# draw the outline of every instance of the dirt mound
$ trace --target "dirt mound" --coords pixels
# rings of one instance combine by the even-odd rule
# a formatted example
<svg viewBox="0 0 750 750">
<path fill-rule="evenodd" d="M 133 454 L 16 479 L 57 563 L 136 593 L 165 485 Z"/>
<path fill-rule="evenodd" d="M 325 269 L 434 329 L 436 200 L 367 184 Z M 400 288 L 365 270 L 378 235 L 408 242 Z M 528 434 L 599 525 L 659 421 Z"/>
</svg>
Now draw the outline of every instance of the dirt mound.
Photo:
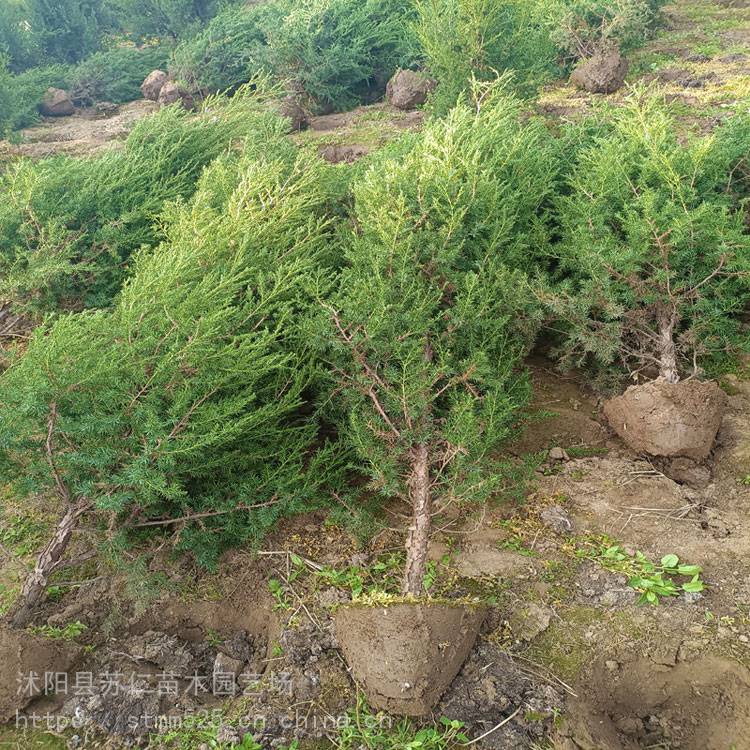
<svg viewBox="0 0 750 750">
<path fill-rule="evenodd" d="M 635 750 L 646 747 L 688 750 L 723 750 L 747 747 L 747 739 L 750 735 L 750 671 L 738 664 L 718 657 L 706 656 L 695 661 L 682 663 L 672 667 L 657 664 L 648 658 L 621 664 L 614 660 L 598 663 L 594 668 L 586 689 L 589 697 L 585 705 L 572 707 L 571 716 L 580 713 L 588 716 L 569 738 L 568 747 L 586 750 Z"/>
<path fill-rule="evenodd" d="M 397 71 L 388 83 L 386 90 L 386 101 L 400 109 L 409 110 L 425 103 L 430 93 L 436 88 L 437 82 L 415 71 L 402 69 Z"/>
<path fill-rule="evenodd" d="M 45 690 L 45 675 L 67 674 L 78 658 L 81 650 L 78 646 L 64 641 L 46 639 L 23 630 L 1 629 L 0 634 L 0 724 L 10 720 L 34 698 Z"/>
<path fill-rule="evenodd" d="M 340 609 L 334 617 L 338 642 L 355 676 L 362 684 L 372 706 L 394 713 L 415 716 L 428 714 L 460 669 L 472 648 L 486 613 L 483 609 L 451 606 L 446 604 L 408 604 L 375 608 L 354 606 Z"/>
<path fill-rule="evenodd" d="M 613 93 L 622 87 L 629 68 L 629 62 L 616 50 L 609 50 L 597 54 L 580 64 L 573 72 L 570 80 L 577 87 L 591 93 L 597 93 L 608 94 Z"/>
<path fill-rule="evenodd" d="M 57 88 L 49 88 L 45 94 L 39 106 L 39 111 L 44 115 L 50 117 L 61 117 L 70 116 L 75 113 L 75 107 L 68 92 Z"/>
<path fill-rule="evenodd" d="M 604 405 L 604 413 L 612 427 L 631 449 L 655 456 L 689 458 L 700 462 L 708 457 L 719 429 L 726 405 L 726 395 L 714 382 L 688 381 L 674 384 L 658 381 L 649 383 L 628 388 L 624 394 L 609 401 Z"/>
<path fill-rule="evenodd" d="M 115 112 L 106 117 L 95 108 L 88 110 L 81 110 L 71 117 L 61 118 L 52 118 L 34 127 L 21 131 L 21 142 L 17 144 L 0 140 L 0 158 L 21 156 L 33 158 L 43 158 L 59 154 L 80 155 L 89 155 L 108 148 L 116 147 L 122 143 L 137 121 L 158 109 L 156 103 L 145 100 L 140 100 L 119 106 Z"/>
<path fill-rule="evenodd" d="M 168 79 L 167 75 L 164 71 L 158 70 L 154 70 L 147 76 L 141 85 L 141 91 L 144 99 L 156 102 L 158 100 L 161 90 Z"/>
</svg>

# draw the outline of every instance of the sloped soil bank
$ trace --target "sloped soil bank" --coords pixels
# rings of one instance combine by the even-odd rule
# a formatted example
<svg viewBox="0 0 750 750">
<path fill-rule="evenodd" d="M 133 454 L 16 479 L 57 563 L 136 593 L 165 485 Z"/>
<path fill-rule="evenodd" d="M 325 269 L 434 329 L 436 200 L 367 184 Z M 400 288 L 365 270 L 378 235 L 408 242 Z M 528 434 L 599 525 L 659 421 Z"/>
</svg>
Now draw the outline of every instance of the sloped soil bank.
<svg viewBox="0 0 750 750">
<path fill-rule="evenodd" d="M 676 750 L 722 750 L 747 748 L 750 741 L 750 670 L 729 660 L 708 656 L 689 662 L 668 666 L 646 659 L 598 662 L 593 668 L 584 698 L 574 701 L 569 710 L 577 725 L 567 743 L 569 747 L 584 750 L 636 750 L 640 748 L 668 748 Z"/>
</svg>

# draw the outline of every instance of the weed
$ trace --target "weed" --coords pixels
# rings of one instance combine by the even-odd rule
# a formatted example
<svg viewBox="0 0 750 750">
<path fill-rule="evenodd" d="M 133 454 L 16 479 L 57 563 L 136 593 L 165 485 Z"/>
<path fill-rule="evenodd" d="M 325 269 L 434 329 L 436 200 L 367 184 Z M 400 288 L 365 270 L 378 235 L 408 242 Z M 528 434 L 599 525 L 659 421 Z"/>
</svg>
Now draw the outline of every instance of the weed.
<svg viewBox="0 0 750 750">
<path fill-rule="evenodd" d="M 74 640 L 87 630 L 87 626 L 79 621 L 75 621 L 62 626 L 53 626 L 47 625 L 31 627 L 28 630 L 34 634 L 53 639 L 69 641 Z"/>
<path fill-rule="evenodd" d="M 268 581 L 268 588 L 275 601 L 274 608 L 276 610 L 287 610 L 291 608 L 291 604 L 289 600 L 287 591 L 282 583 L 277 578 L 273 578 Z"/>
<path fill-rule="evenodd" d="M 382 713 L 373 714 L 360 694 L 357 699 L 356 707 L 349 712 L 348 720 L 334 740 L 335 747 L 339 750 L 446 750 L 460 743 L 465 743 L 469 740 L 462 731 L 464 723 L 442 717 L 438 724 L 417 729 L 409 719 L 403 719 L 394 725 L 392 718 Z"/>
<path fill-rule="evenodd" d="M 224 643 L 225 639 L 221 634 L 214 630 L 210 628 L 206 632 L 205 641 L 211 646 L 215 648 L 222 645 Z"/>
<path fill-rule="evenodd" d="M 314 574 L 325 584 L 349 591 L 353 599 L 377 593 L 397 593 L 400 587 L 400 581 L 402 561 L 402 555 L 391 554 L 379 559 L 368 567 L 351 566 L 340 571 L 327 566 Z M 428 573 L 426 578 L 430 578 L 430 586 L 434 583 L 437 568 L 433 562 L 431 569 Z"/>
<path fill-rule="evenodd" d="M 640 593 L 639 603 L 658 604 L 661 598 L 675 597 L 683 593 L 697 593 L 706 589 L 701 577 L 702 570 L 700 566 L 681 563 L 677 555 L 669 554 L 662 557 L 659 563 L 652 562 L 642 552 L 637 551 L 631 556 L 620 545 L 612 544 L 604 537 L 602 543 L 585 543 L 576 550 L 576 556 L 593 560 L 606 569 L 626 574 L 628 578 L 628 585 Z M 688 578 L 688 581 L 680 583 L 679 578 Z"/>
</svg>

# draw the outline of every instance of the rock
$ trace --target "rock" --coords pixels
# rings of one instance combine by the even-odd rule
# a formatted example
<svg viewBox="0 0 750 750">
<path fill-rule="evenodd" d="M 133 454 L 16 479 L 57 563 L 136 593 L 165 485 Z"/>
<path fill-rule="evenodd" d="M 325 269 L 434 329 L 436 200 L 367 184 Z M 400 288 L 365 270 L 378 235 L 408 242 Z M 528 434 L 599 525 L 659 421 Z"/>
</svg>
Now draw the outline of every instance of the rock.
<svg viewBox="0 0 750 750">
<path fill-rule="evenodd" d="M 65 675 L 72 669 L 81 652 L 80 647 L 69 642 L 49 639 L 33 635 L 26 631 L 4 628 L 0 630 L 0 725 L 16 717 L 16 712 L 24 709 L 31 700 L 44 692 L 46 676 Z"/>
<path fill-rule="evenodd" d="M 351 144 L 343 144 L 337 145 L 332 145 L 324 146 L 319 149 L 319 155 L 326 161 L 333 164 L 344 163 L 350 164 L 365 156 L 371 152 L 371 147 L 365 145 Z"/>
<path fill-rule="evenodd" d="M 429 93 L 435 89 L 437 82 L 418 72 L 399 69 L 389 81 L 386 88 L 386 101 L 399 109 L 406 110 L 413 109 L 426 102 Z"/>
<path fill-rule="evenodd" d="M 570 80 L 577 87 L 591 93 L 600 93 L 607 94 L 615 92 L 622 87 L 629 68 L 629 63 L 616 48 L 597 53 L 587 60 L 583 61 L 573 72 Z"/>
<path fill-rule="evenodd" d="M 559 447 L 554 447 L 548 451 L 548 460 L 553 461 L 565 461 L 569 460 L 569 456 L 565 450 Z"/>
<path fill-rule="evenodd" d="M 515 638 L 520 641 L 530 641 L 543 632 L 549 627 L 552 615 L 552 610 L 547 607 L 541 606 L 533 602 L 524 603 L 523 607 L 513 612 L 509 620 L 509 624 L 512 632 Z"/>
<path fill-rule="evenodd" d="M 147 76 L 141 85 L 140 89 L 144 98 L 151 101 L 158 101 L 162 89 L 168 78 L 167 74 L 163 71 L 159 70 L 154 70 Z"/>
<path fill-rule="evenodd" d="M 185 109 L 189 110 L 193 108 L 195 104 L 192 95 L 183 87 L 176 83 L 171 81 L 166 81 L 162 87 L 158 96 L 158 102 L 160 106 L 166 106 L 178 103 Z"/>
<path fill-rule="evenodd" d="M 48 88 L 39 106 L 39 110 L 42 115 L 52 117 L 60 117 L 73 115 L 75 112 L 75 107 L 67 91 L 56 88 Z"/>
<path fill-rule="evenodd" d="M 632 450 L 652 455 L 672 458 L 683 457 L 699 462 L 707 458 L 711 451 L 725 410 L 727 398 L 724 392 L 714 382 L 687 381 L 675 383 L 654 381 L 643 385 L 632 386 L 622 395 L 606 402 L 603 411 L 612 428 Z"/>
<path fill-rule="evenodd" d="M 540 519 L 544 525 L 559 534 L 570 533 L 573 531 L 573 523 L 565 510 L 559 506 L 551 506 L 543 510 L 540 515 Z"/>
<path fill-rule="evenodd" d="M 120 106 L 112 102 L 97 102 L 94 106 L 94 110 L 97 115 L 103 117 L 110 117 L 118 113 Z"/>
<path fill-rule="evenodd" d="M 244 662 L 238 659 L 235 659 L 220 652 L 218 653 L 214 662 L 213 671 L 214 676 L 221 675 L 232 675 L 236 677 L 241 674 L 244 666 Z"/>
<path fill-rule="evenodd" d="M 289 132 L 297 132 L 303 130 L 308 127 L 309 121 L 309 114 L 305 109 L 297 98 L 293 96 L 289 96 L 274 101 L 271 106 L 280 115 L 290 121 L 290 128 Z"/>
</svg>

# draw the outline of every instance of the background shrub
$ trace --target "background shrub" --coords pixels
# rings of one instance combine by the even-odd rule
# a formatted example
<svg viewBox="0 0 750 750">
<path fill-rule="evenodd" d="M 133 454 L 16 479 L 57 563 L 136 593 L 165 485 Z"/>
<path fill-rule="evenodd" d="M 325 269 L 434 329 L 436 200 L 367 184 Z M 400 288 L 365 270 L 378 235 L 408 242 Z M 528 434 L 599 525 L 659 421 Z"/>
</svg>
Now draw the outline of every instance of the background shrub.
<svg viewBox="0 0 750 750">
<path fill-rule="evenodd" d="M 397 0 L 281 0 L 282 22 L 268 28 L 270 56 L 274 71 L 280 78 L 293 80 L 322 110 L 341 110 L 382 96 L 387 82 L 398 67 L 411 65 L 416 52 L 409 33 L 409 24 L 412 14 L 411 5 Z"/>
<path fill-rule="evenodd" d="M 661 8 L 666 4 L 666 0 L 554 0 L 539 6 L 540 17 L 545 21 L 552 41 L 557 48 L 562 59 L 567 63 L 593 55 L 599 49 L 616 46 L 625 52 L 642 44 L 652 33 L 659 21 Z"/>
<path fill-rule="evenodd" d="M 316 376 L 309 350 L 297 332 L 320 288 L 331 243 L 325 213 L 326 195 L 319 185 L 320 162 L 296 154 L 279 129 L 256 129 L 243 155 L 227 154 L 206 171 L 191 203 L 170 209 L 165 242 L 154 251 L 140 253 L 133 273 L 113 310 L 69 314 L 36 331 L 25 352 L 0 378 L 0 472 L 23 493 L 54 492 L 55 480 L 46 456 L 47 433 L 51 430 L 55 465 L 73 499 L 84 497 L 120 521 L 126 534 L 152 522 L 169 532 L 179 528 L 178 549 L 192 551 L 200 561 L 209 565 L 224 547 L 258 537 L 279 517 L 319 502 L 319 485 L 329 478 L 337 463 L 326 449 L 311 450 L 318 430 L 310 410 L 303 411 L 304 391 Z"/>
<path fill-rule="evenodd" d="M 418 18 L 415 28 L 427 70 L 440 84 L 432 100 L 433 108 L 442 115 L 468 90 L 470 79 L 491 80 L 504 71 L 515 70 L 517 84 L 524 90 L 528 91 L 542 84 L 546 78 L 555 72 L 556 51 L 549 37 L 549 31 L 539 16 L 534 3 L 523 0 L 417 0 Z"/>
<path fill-rule="evenodd" d="M 742 318 L 750 291 L 750 245 L 741 208 L 728 188 L 743 157 L 737 152 L 738 133 L 727 139 L 717 134 L 683 144 L 678 140 L 674 123 L 660 98 L 638 91 L 626 107 L 612 112 L 612 129 L 579 152 L 568 186 L 569 192 L 557 200 L 562 241 L 554 247 L 553 256 L 558 267 L 552 288 L 545 293 L 563 336 L 562 366 L 594 365 L 603 375 L 614 370 L 674 379 L 717 357 L 721 358 L 747 344 L 747 335 L 742 333 Z M 745 145 L 750 135 L 747 119 L 732 126 L 744 130 Z"/>
<path fill-rule="evenodd" d="M 283 123 L 274 115 L 263 111 L 263 95 L 240 93 L 229 101 L 214 97 L 205 102 L 206 110 L 199 117 L 172 106 L 138 122 L 121 151 L 110 151 L 89 160 L 63 156 L 33 162 L 24 160 L 10 167 L 0 178 L 0 191 L 5 199 L 0 207 L 0 265 L 3 275 L 0 294 L 13 301 L 18 310 L 33 316 L 62 308 L 101 307 L 109 305 L 126 277 L 131 254 L 143 244 L 152 244 L 162 236 L 158 220 L 165 202 L 190 196 L 203 168 L 227 149 L 234 140 L 257 131 L 261 133 L 283 129 Z"/>
<path fill-rule="evenodd" d="M 32 68 L 16 75 L 10 73 L 0 59 L 0 136 L 31 125 L 39 120 L 38 107 L 48 87 L 66 88 L 69 83 L 71 72 L 68 66 L 58 65 L 46 67 Z"/>
<path fill-rule="evenodd" d="M 280 22 L 281 10 L 276 3 L 265 3 L 236 9 L 231 8 L 219 14 L 201 31 L 175 48 L 171 68 L 175 76 L 186 83 L 194 90 L 204 92 L 233 90 L 250 80 L 261 71 L 269 72 L 271 67 L 266 39 L 267 29 Z"/>
<path fill-rule="evenodd" d="M 415 57 L 414 43 L 407 29 L 412 7 L 397 0 L 276 0 L 269 3 L 224 11 L 194 38 L 183 42 L 174 52 L 173 73 L 194 88 L 204 91 L 233 89 L 263 71 L 271 72 L 278 80 L 291 82 L 294 88 L 306 94 L 315 109 L 345 109 L 383 95 L 387 81 L 399 65 L 409 64 Z"/>
<path fill-rule="evenodd" d="M 27 14 L 32 31 L 39 43 L 43 64 L 56 63 L 77 63 L 98 50 L 105 34 L 117 26 L 112 7 L 106 0 L 27 0 Z"/>
<path fill-rule="evenodd" d="M 192 35 L 213 18 L 223 6 L 230 3 L 219 0 L 115 0 L 113 4 L 121 26 L 133 39 L 142 41 L 165 37 L 174 40 Z M 236 6 L 242 4 L 235 1 Z"/>
<path fill-rule="evenodd" d="M 164 46 L 153 45 L 141 48 L 133 46 L 120 46 L 95 53 L 81 63 L 71 72 L 69 84 L 71 95 L 78 104 L 88 106 L 97 101 L 107 101 L 118 103 L 126 102 L 141 98 L 140 84 L 153 69 L 166 69 L 170 50 Z"/>
</svg>

